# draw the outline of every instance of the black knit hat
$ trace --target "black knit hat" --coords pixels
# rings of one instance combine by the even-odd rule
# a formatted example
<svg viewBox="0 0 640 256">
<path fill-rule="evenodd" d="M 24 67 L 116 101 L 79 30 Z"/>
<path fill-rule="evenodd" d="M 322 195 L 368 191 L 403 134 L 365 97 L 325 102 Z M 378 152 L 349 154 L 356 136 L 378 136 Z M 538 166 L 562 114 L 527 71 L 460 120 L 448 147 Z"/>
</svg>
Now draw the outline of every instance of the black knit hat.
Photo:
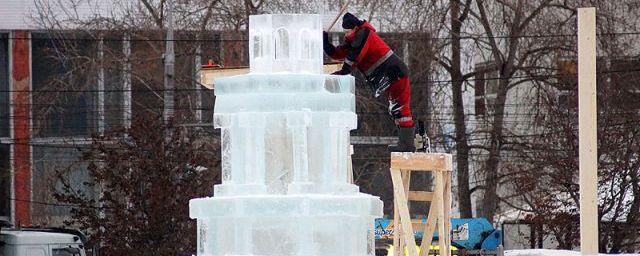
<svg viewBox="0 0 640 256">
<path fill-rule="evenodd" d="M 360 20 L 354 15 L 348 12 L 344 14 L 342 21 L 342 27 L 345 29 L 351 29 L 357 26 L 359 26 L 363 24 L 364 22 Z"/>
</svg>

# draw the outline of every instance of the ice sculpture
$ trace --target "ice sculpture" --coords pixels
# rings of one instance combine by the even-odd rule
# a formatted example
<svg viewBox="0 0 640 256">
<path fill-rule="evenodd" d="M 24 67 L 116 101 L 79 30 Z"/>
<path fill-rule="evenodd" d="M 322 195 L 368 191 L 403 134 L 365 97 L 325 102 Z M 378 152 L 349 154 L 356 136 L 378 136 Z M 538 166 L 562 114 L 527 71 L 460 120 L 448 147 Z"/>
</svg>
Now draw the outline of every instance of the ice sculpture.
<svg viewBox="0 0 640 256">
<path fill-rule="evenodd" d="M 222 159 L 222 184 L 214 185 L 214 197 L 191 199 L 190 204 L 190 216 L 198 221 L 198 255 L 329 255 L 352 256 L 374 255 L 373 219 L 382 215 L 382 203 L 378 197 L 360 193 L 358 187 L 348 182 L 349 131 L 356 128 L 354 80 L 351 76 L 322 75 L 322 29 L 319 15 L 299 14 L 259 15 L 250 17 L 250 74 L 219 79 L 215 81 L 216 98 L 214 120 L 215 127 L 221 129 Z"/>
</svg>

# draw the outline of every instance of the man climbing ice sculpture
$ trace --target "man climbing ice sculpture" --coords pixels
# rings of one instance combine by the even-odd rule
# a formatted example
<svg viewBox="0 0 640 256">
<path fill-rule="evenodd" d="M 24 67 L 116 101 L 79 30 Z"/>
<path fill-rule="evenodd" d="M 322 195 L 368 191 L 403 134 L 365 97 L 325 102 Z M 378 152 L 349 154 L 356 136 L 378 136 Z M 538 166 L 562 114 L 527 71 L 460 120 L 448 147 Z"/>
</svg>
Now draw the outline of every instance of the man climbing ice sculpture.
<svg viewBox="0 0 640 256">
<path fill-rule="evenodd" d="M 347 12 L 342 18 L 342 27 L 346 30 L 344 43 L 336 47 L 329 41 L 328 32 L 323 32 L 323 48 L 326 54 L 335 60 L 345 60 L 342 69 L 333 73 L 335 75 L 349 75 L 357 68 L 364 76 L 377 98 L 383 91 L 389 101 L 389 112 L 398 128 L 398 134 L 399 140 L 398 145 L 388 147 L 391 152 L 415 152 L 414 137 L 414 123 L 412 117 L 410 105 L 410 97 L 411 93 L 408 68 L 402 61 L 377 34 L 375 28 L 365 20 L 361 20 L 352 14 Z"/>
</svg>

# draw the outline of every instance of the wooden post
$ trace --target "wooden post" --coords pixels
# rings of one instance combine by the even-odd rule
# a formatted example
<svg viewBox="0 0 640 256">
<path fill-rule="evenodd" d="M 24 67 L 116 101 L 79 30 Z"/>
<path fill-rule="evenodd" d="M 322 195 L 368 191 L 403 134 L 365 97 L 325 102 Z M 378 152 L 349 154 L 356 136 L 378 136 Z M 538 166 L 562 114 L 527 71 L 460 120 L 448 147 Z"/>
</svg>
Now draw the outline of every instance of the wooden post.
<svg viewBox="0 0 640 256">
<path fill-rule="evenodd" d="M 451 185 L 452 159 L 450 154 L 410 153 L 391 153 L 391 170 L 390 170 L 394 188 L 394 243 L 395 256 L 404 255 L 405 247 L 409 256 L 417 256 L 413 229 L 424 230 L 420 253 L 420 256 L 428 255 L 434 230 L 438 228 L 439 237 L 440 256 L 450 256 L 450 235 Z M 413 171 L 435 173 L 435 188 L 434 192 L 424 191 L 411 191 L 410 186 L 410 176 Z M 432 202 L 429 211 L 425 224 L 420 220 L 410 220 L 408 205 L 410 201 Z"/>
<path fill-rule="evenodd" d="M 580 239 L 582 255 L 598 255 L 598 212 L 597 189 L 597 110 L 596 87 L 596 19 L 595 8 L 578 8 L 578 36 L 579 112 L 579 173 L 580 195 Z"/>
<path fill-rule="evenodd" d="M 399 200 L 399 202 L 404 202 L 404 206 L 402 203 L 398 203 L 398 209 L 401 231 L 402 229 L 401 238 L 402 239 L 401 243 L 404 243 L 408 249 L 409 255 L 417 255 L 416 246 L 414 236 L 412 231 L 411 222 L 409 211 L 406 202 L 407 199 L 404 187 L 402 184 L 401 172 L 399 170 L 395 171 L 392 170 L 391 173 L 392 180 L 394 187 L 394 198 Z M 404 251 L 404 248 L 401 247 L 395 248 L 395 250 Z M 399 228 L 394 226 L 396 230 Z M 396 232 L 393 233 L 396 235 Z"/>
</svg>

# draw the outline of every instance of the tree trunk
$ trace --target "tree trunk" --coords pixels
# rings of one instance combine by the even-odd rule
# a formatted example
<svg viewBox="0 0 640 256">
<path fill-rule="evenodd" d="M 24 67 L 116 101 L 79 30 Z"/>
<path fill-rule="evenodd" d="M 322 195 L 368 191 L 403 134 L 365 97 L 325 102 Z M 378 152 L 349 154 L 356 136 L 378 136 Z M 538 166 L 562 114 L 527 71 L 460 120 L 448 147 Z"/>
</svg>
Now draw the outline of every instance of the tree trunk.
<svg viewBox="0 0 640 256">
<path fill-rule="evenodd" d="M 482 216 L 493 222 L 493 219 L 498 206 L 499 199 L 497 194 L 498 180 L 498 171 L 501 159 L 501 147 L 503 135 L 503 130 L 504 110 L 507 93 L 508 79 L 504 79 L 504 74 L 509 74 L 509 72 L 501 72 L 501 80 L 499 80 L 499 89 L 495 103 L 490 138 L 490 143 L 489 156 L 485 163 L 485 185 L 482 208 Z"/>
<path fill-rule="evenodd" d="M 472 213 L 471 198 L 469 184 L 469 165 L 468 161 L 469 151 L 469 147 L 467 139 L 462 87 L 463 85 L 463 76 L 461 70 L 461 51 L 460 34 L 462 25 L 459 18 L 460 14 L 460 4 L 458 0 L 450 0 L 451 8 L 451 44 L 452 53 L 451 72 L 454 119 L 456 135 L 456 162 L 459 210 L 461 218 L 472 218 Z"/>
</svg>

